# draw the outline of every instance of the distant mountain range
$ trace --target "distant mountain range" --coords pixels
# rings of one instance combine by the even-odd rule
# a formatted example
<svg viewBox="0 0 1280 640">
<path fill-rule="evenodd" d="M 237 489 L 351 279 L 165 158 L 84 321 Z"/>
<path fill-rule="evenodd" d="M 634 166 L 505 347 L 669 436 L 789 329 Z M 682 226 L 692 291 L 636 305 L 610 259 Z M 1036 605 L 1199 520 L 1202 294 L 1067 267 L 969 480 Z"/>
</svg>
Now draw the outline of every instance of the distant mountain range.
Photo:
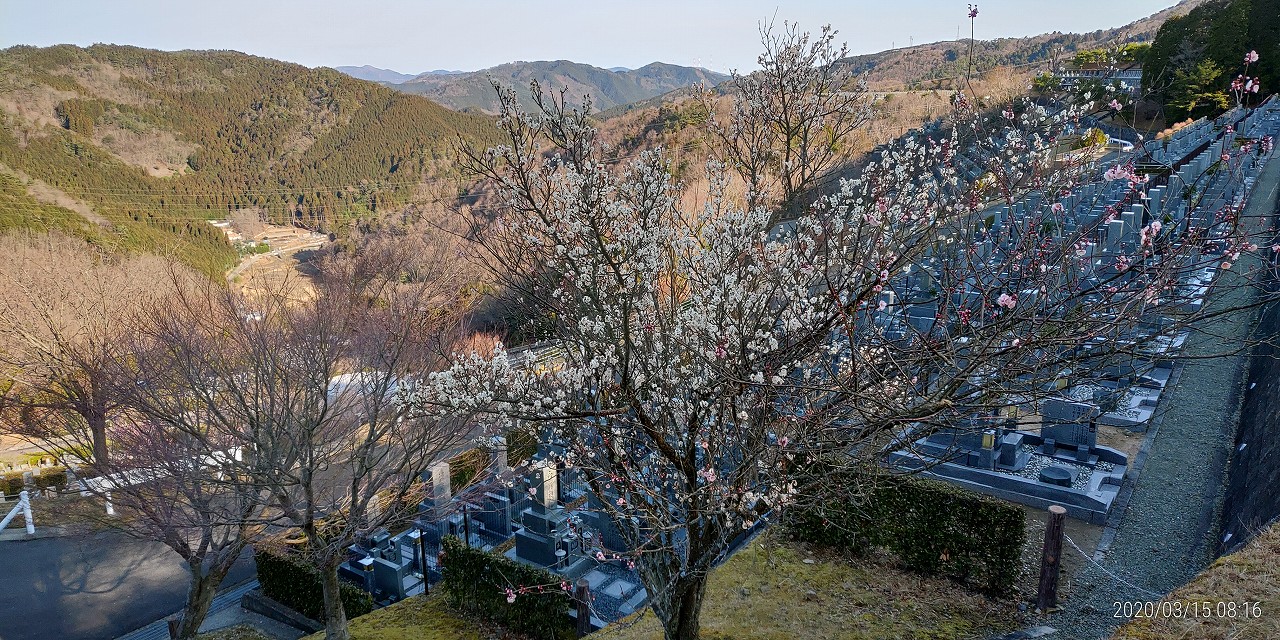
<svg viewBox="0 0 1280 640">
<path fill-rule="evenodd" d="M 361 66 L 338 66 L 333 68 L 338 71 L 358 79 L 381 83 L 398 83 L 413 79 L 417 74 L 405 74 L 392 70 L 375 67 L 368 65 Z"/>
<path fill-rule="evenodd" d="M 426 72 L 422 74 L 407 74 L 388 69 L 384 69 L 367 65 L 361 66 L 338 66 L 333 69 L 355 78 L 388 85 L 409 81 L 421 75 L 454 75 L 467 73 L 463 71 L 438 69 Z"/>
<path fill-rule="evenodd" d="M 401 82 L 381 81 L 388 86 L 406 93 L 424 96 L 444 106 L 461 111 L 478 111 L 491 114 L 498 112 L 498 101 L 489 81 L 490 77 L 516 87 L 528 106 L 527 89 L 531 81 L 536 80 L 546 89 L 567 87 L 570 100 L 578 104 L 584 94 L 590 94 L 594 110 L 604 110 L 616 106 L 644 100 L 699 83 L 715 85 L 727 80 L 728 76 L 702 69 L 655 62 L 635 70 L 620 68 L 612 70 L 564 60 L 557 61 L 514 62 L 475 72 L 444 74 L 434 72 L 422 74 Z"/>
</svg>

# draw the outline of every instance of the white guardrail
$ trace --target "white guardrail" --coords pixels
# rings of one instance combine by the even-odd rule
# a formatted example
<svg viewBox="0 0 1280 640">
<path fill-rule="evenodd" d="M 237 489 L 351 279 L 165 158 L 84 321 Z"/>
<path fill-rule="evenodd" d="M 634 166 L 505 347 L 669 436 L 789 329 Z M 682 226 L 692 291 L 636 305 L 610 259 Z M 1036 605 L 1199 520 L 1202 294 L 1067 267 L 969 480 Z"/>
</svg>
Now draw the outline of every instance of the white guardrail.
<svg viewBox="0 0 1280 640">
<path fill-rule="evenodd" d="M 32 511 L 28 492 L 24 490 L 19 493 L 19 501 L 0 522 L 0 531 L 4 530 L 21 510 L 25 521 L 27 535 L 34 535 L 35 531 Z"/>
</svg>

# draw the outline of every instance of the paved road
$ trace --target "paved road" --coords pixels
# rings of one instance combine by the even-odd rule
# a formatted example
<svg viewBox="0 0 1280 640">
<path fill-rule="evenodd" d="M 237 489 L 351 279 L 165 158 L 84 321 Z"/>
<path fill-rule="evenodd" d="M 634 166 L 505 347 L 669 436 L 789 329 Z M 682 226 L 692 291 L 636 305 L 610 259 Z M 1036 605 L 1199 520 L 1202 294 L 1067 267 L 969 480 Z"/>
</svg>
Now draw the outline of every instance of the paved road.
<svg viewBox="0 0 1280 640">
<path fill-rule="evenodd" d="M 188 582 L 185 566 L 178 555 L 160 543 L 144 542 L 111 532 L 90 535 L 0 543 L 0 640 L 56 639 L 61 640 L 109 640 L 182 609 Z M 227 586 L 252 577 L 253 563 L 246 555 L 234 569 L 226 582 Z"/>
</svg>

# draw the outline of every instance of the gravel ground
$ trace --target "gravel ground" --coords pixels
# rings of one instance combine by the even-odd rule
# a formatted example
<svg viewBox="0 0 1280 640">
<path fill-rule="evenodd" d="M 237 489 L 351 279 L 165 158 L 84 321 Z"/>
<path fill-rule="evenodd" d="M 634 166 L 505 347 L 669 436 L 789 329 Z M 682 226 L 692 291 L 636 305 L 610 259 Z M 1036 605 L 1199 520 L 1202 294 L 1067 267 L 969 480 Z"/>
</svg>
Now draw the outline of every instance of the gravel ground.
<svg viewBox="0 0 1280 640">
<path fill-rule="evenodd" d="M 1070 595 L 1061 612 L 1049 616 L 1048 624 L 1059 629 L 1059 637 L 1083 640 L 1105 638 L 1124 620 L 1113 616 L 1116 602 L 1157 600 L 1164 594 L 1189 581 L 1213 559 L 1222 499 L 1225 469 L 1233 445 L 1248 365 L 1247 354 L 1186 362 L 1179 383 L 1162 400 L 1156 417 L 1159 427 L 1111 545 L 1100 562 L 1106 571 L 1095 565 L 1086 565 L 1065 589 Z M 1249 310 L 1221 317 L 1190 337 L 1183 352 L 1189 355 L 1209 355 L 1241 343 L 1256 325 L 1257 311 Z M 1261 177 L 1247 214 L 1269 216 L 1274 210 L 1276 184 L 1280 184 L 1280 161 L 1270 163 Z M 1238 270 L 1246 264 L 1242 259 L 1239 267 L 1223 273 L 1211 295 L 1211 306 L 1239 305 L 1255 293 L 1232 288 L 1242 280 Z M 1068 545 L 1066 553 L 1079 554 Z"/>
</svg>

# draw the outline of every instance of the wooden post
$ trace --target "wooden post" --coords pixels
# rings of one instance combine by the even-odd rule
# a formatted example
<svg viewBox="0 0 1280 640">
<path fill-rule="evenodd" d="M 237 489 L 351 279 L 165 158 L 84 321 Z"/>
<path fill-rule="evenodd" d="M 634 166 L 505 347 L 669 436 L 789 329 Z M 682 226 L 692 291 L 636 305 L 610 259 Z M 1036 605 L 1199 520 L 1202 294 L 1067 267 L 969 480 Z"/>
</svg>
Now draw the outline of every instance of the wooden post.
<svg viewBox="0 0 1280 640">
<path fill-rule="evenodd" d="M 1053 505 L 1048 508 L 1049 517 L 1044 541 L 1037 604 L 1037 608 L 1044 613 L 1057 605 L 1057 596 L 1066 509 L 1059 505 Z"/>
<path fill-rule="evenodd" d="M 576 602 L 576 609 L 577 613 L 576 628 L 577 637 L 582 638 L 591 632 L 591 623 L 590 604 L 591 596 L 588 582 L 585 578 L 581 578 L 577 581 L 574 598 Z"/>
</svg>

